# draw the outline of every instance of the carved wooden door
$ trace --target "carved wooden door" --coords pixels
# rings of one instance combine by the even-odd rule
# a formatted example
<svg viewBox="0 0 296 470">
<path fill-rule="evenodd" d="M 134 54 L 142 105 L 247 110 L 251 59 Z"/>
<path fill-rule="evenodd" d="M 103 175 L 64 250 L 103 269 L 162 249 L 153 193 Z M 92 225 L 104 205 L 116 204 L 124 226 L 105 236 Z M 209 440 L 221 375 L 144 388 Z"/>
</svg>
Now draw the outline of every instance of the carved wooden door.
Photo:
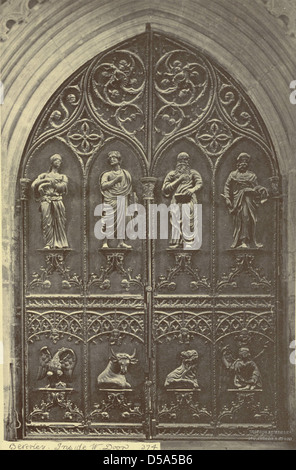
<svg viewBox="0 0 296 470">
<path fill-rule="evenodd" d="M 269 436 L 285 426 L 282 410 L 285 392 L 279 384 L 277 361 L 281 345 L 281 308 L 279 273 L 280 176 L 273 147 L 265 126 L 250 100 L 236 81 L 206 55 L 174 38 L 148 30 L 146 32 L 94 58 L 67 80 L 53 96 L 35 124 L 26 147 L 20 172 L 23 230 L 21 257 L 23 296 L 23 435 L 28 436 L 98 436 L 139 438 L 196 437 L 247 437 L 255 433 Z M 175 246 L 167 239 L 129 240 L 119 246 L 114 242 L 105 247 L 95 236 L 95 207 L 102 202 L 101 175 L 110 170 L 107 155 L 120 151 L 120 163 L 129 193 L 148 209 L 151 204 L 169 204 L 176 195 L 173 188 L 164 192 L 164 178 L 175 178 L 180 160 L 186 158 L 188 175 L 199 175 L 202 185 L 195 193 L 197 202 L 202 205 L 202 244 L 198 250 Z"/>
</svg>

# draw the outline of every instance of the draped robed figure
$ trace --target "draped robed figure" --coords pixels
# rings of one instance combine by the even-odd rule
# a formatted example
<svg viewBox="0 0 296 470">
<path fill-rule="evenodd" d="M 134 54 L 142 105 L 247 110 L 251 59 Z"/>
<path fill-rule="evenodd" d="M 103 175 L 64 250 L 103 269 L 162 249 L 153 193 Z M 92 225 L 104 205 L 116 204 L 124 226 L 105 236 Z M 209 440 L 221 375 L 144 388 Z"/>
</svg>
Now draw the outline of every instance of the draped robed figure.
<svg viewBox="0 0 296 470">
<path fill-rule="evenodd" d="M 67 176 L 59 173 L 60 168 L 62 161 L 62 157 L 57 154 L 50 157 L 50 167 L 48 172 L 40 174 L 32 183 L 32 188 L 37 199 L 40 203 L 41 221 L 41 225 L 42 233 L 45 245 L 44 249 L 58 249 L 69 248 L 66 232 L 66 216 L 65 207 L 63 201 L 63 195 L 67 194 L 68 180 Z"/>
<path fill-rule="evenodd" d="M 200 190 L 203 184 L 201 176 L 196 170 L 190 168 L 189 162 L 190 156 L 185 152 L 181 152 L 177 157 L 177 162 L 176 169 L 169 172 L 166 176 L 162 187 L 162 191 L 164 196 L 171 199 L 170 219 L 171 223 L 171 234 L 170 247 L 174 249 L 179 247 L 183 244 L 184 248 L 193 248 L 198 240 L 198 233 L 195 207 L 198 203 L 196 192 Z M 189 223 L 183 224 L 185 218 Z"/>
<path fill-rule="evenodd" d="M 128 205 L 132 203 L 133 190 L 132 185 L 132 178 L 129 172 L 121 167 L 122 158 L 120 152 L 116 150 L 108 152 L 108 161 L 111 167 L 111 170 L 104 172 L 100 178 L 100 190 L 103 198 L 104 206 L 103 224 L 105 236 L 105 241 L 102 248 L 108 248 L 108 240 L 112 239 L 116 236 L 119 248 L 131 248 L 131 246 L 125 243 L 126 234 L 125 233 L 126 223 L 128 219 L 126 215 Z"/>
<path fill-rule="evenodd" d="M 230 173 L 225 184 L 223 197 L 225 198 L 229 211 L 233 218 L 234 227 L 232 248 L 249 248 L 252 243 L 258 248 L 262 248 L 263 244 L 257 242 L 256 237 L 257 213 L 259 204 L 264 203 L 268 197 L 268 192 L 266 188 L 259 185 L 256 174 L 248 169 L 250 157 L 247 153 L 241 153 L 237 159 L 237 169 Z"/>
</svg>

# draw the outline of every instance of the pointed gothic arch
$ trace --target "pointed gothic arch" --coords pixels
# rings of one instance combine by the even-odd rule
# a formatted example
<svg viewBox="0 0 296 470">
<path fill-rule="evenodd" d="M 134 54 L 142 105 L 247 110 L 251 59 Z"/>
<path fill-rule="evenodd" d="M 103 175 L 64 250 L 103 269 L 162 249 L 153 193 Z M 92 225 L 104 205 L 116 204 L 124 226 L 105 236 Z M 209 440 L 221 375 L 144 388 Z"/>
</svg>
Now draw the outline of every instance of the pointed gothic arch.
<svg viewBox="0 0 296 470">
<path fill-rule="evenodd" d="M 281 209 L 280 174 L 274 149 L 266 127 L 251 101 L 240 85 L 209 56 L 181 40 L 149 30 L 101 53 L 78 70 L 54 93 L 34 125 L 24 151 L 20 174 L 23 229 L 22 235 L 23 341 L 24 360 L 28 365 L 24 372 L 22 429 L 26 437 L 43 434 L 103 436 L 110 433 L 117 436 L 156 437 L 243 436 L 248 437 L 251 428 L 262 434 L 286 429 L 281 406 L 285 401 L 279 386 L 278 351 L 282 344 L 278 317 L 281 311 L 279 256 L 281 247 L 280 234 Z M 166 242 L 136 241 L 131 252 L 112 248 L 107 253 L 102 250 L 92 233 L 94 207 L 100 200 L 98 177 L 106 168 L 106 153 L 118 148 L 124 157 L 123 167 L 132 175 L 134 192 L 147 208 L 152 201 L 164 203 L 161 187 L 165 174 L 175 166 L 177 153 L 186 151 L 191 157 L 191 167 L 200 172 L 203 182 L 201 197 L 204 215 L 202 248 L 199 252 L 168 251 Z M 258 230 L 265 247 L 232 248 L 231 218 L 221 196 L 228 174 L 235 169 L 236 156 L 246 151 L 252 155 L 251 169 L 267 192 L 267 211 L 259 210 Z M 63 158 L 63 170 L 68 178 L 68 194 L 63 196 L 69 247 L 44 251 L 36 202 L 30 188 L 37 175 L 46 172 L 50 155 L 59 153 Z M 128 376 L 131 388 L 105 390 L 96 385 L 96 380 L 107 364 L 111 349 L 131 355 L 135 347 L 138 362 Z M 73 374 L 66 382 L 50 381 L 45 374 L 36 373 L 40 359 L 51 364 L 51 355 L 58 361 L 64 347 L 72 357 Z M 238 356 L 241 347 L 248 348 L 255 359 L 248 364 L 260 378 L 254 386 L 243 387 L 236 372 L 229 372 L 244 360 Z M 182 361 L 195 351 L 199 354 L 198 367 L 194 361 L 188 378 Z M 184 367 L 181 386 L 170 387 L 165 384 L 179 365 L 179 375 Z M 265 230 L 272 218 L 272 231 Z M 49 372 L 57 373 L 50 364 Z"/>
</svg>

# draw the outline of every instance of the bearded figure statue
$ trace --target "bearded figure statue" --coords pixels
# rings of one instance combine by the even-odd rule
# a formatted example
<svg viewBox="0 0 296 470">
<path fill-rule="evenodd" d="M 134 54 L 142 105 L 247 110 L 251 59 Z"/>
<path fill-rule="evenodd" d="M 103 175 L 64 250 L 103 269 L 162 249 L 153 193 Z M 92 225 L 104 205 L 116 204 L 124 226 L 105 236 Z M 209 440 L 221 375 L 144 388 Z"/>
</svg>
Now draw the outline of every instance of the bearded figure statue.
<svg viewBox="0 0 296 470">
<path fill-rule="evenodd" d="M 163 183 L 162 190 L 164 196 L 171 199 L 171 208 L 170 212 L 171 220 L 171 233 L 170 248 L 175 249 L 181 247 L 190 249 L 194 249 L 194 244 L 199 241 L 197 228 L 196 213 L 195 208 L 198 202 L 196 193 L 202 188 L 202 179 L 199 173 L 195 170 L 190 168 L 190 156 L 185 152 L 180 152 L 177 157 L 177 162 L 176 169 L 168 173 Z M 190 221 L 188 224 L 184 224 L 184 220 Z"/>
</svg>

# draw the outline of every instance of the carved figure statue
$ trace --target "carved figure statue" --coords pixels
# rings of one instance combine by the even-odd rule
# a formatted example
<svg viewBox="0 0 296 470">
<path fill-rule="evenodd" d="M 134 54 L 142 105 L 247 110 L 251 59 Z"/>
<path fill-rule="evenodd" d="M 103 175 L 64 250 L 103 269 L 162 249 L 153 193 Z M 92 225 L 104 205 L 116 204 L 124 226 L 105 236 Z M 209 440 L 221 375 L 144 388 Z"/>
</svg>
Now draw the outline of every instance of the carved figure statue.
<svg viewBox="0 0 296 470">
<path fill-rule="evenodd" d="M 241 347 L 239 350 L 238 358 L 234 360 L 229 346 L 228 345 L 222 349 L 222 362 L 226 368 L 234 373 L 234 377 L 233 382 L 234 387 L 240 390 L 247 390 L 262 389 L 262 384 L 261 375 L 259 370 L 255 362 L 251 358 L 250 351 L 248 347 Z"/>
<path fill-rule="evenodd" d="M 114 353 L 111 348 L 111 355 L 107 366 L 103 372 L 97 377 L 97 384 L 102 388 L 118 388 L 120 389 L 131 388 L 131 385 L 127 382 L 126 377 L 127 371 L 129 366 L 138 362 L 135 356 L 136 355 L 136 351 L 131 355 L 124 353 Z"/>
<path fill-rule="evenodd" d="M 250 248 L 252 243 L 258 248 L 264 246 L 256 241 L 257 210 L 260 203 L 265 203 L 268 197 L 268 192 L 265 187 L 258 185 L 257 177 L 255 173 L 249 170 L 249 166 L 250 156 L 246 153 L 241 153 L 237 158 L 237 169 L 231 172 L 228 177 L 224 187 L 224 194 L 222 194 L 225 200 L 230 213 L 233 217 L 234 227 L 232 248 Z"/>
<path fill-rule="evenodd" d="M 118 240 L 118 247 L 123 248 L 131 248 L 131 246 L 125 243 L 126 210 L 129 204 L 133 203 L 132 198 L 133 194 L 132 189 L 132 178 L 130 174 L 127 170 L 121 168 L 122 157 L 119 151 L 114 150 L 108 153 L 108 161 L 111 166 L 111 170 L 103 173 L 100 178 L 100 188 L 103 198 L 103 203 L 109 206 L 105 211 L 103 218 L 103 225 L 105 230 L 106 238 L 102 248 L 108 248 L 108 239 L 113 239 L 118 227 L 123 227 L 124 231 L 121 238 L 117 236 Z M 118 205 L 118 199 L 120 197 L 122 202 Z"/>
<path fill-rule="evenodd" d="M 63 195 L 67 193 L 68 179 L 66 175 L 60 174 L 60 169 L 62 162 L 62 158 L 59 154 L 55 154 L 50 157 L 50 167 L 48 172 L 40 174 L 32 183 L 32 188 L 36 197 L 40 201 L 41 222 L 42 232 L 45 245 L 44 249 L 69 248 L 65 227 L 66 225 L 66 218 L 65 209 L 63 201 Z"/>
<path fill-rule="evenodd" d="M 175 249 L 181 246 L 190 248 L 194 242 L 198 239 L 197 235 L 196 224 L 194 224 L 194 215 L 195 217 L 194 204 L 198 203 L 196 194 L 202 187 L 202 179 L 199 173 L 195 170 L 190 168 L 189 162 L 190 158 L 186 152 L 180 152 L 177 157 L 177 162 L 176 169 L 169 172 L 165 178 L 162 188 L 163 195 L 168 198 L 171 198 L 171 226 L 172 230 L 171 235 L 170 248 Z M 182 217 L 182 210 L 185 211 L 185 215 L 189 221 L 188 228 L 183 224 Z"/>
<path fill-rule="evenodd" d="M 71 382 L 72 378 L 73 371 L 76 365 L 77 360 L 75 352 L 71 349 L 63 347 L 58 350 L 53 357 L 47 346 L 45 346 L 40 349 L 39 356 L 39 367 L 37 376 L 37 380 L 41 380 L 47 376 L 48 382 L 47 388 L 65 388 L 68 382 Z"/>
<path fill-rule="evenodd" d="M 167 375 L 165 382 L 165 387 L 176 388 L 184 388 L 195 389 L 199 388 L 197 377 L 197 370 L 198 354 L 196 350 L 188 350 L 181 353 L 182 364 Z"/>
</svg>

